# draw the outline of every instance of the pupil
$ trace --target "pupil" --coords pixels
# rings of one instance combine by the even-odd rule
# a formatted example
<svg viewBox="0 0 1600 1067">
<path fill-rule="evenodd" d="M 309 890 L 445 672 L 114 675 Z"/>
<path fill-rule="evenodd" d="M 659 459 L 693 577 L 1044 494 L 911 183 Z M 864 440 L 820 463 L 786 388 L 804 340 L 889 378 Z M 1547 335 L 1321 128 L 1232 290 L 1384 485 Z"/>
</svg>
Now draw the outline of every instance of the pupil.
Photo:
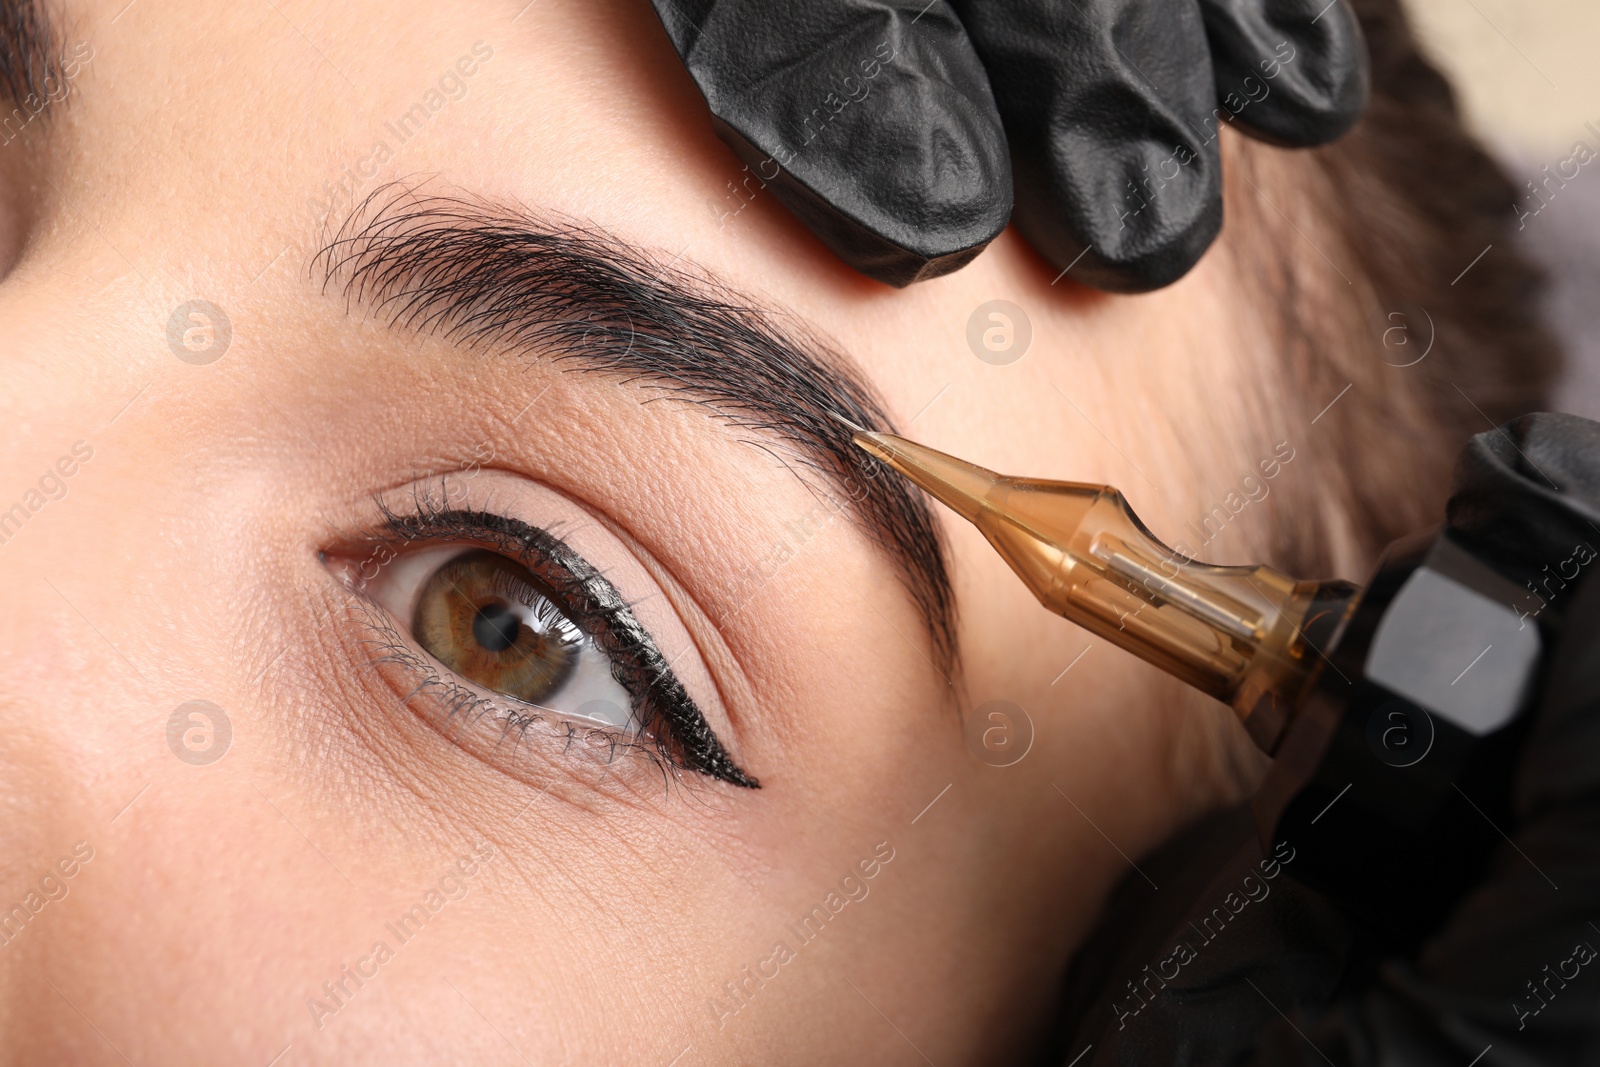
<svg viewBox="0 0 1600 1067">
<path fill-rule="evenodd" d="M 517 614 L 506 605 L 498 603 L 492 603 L 479 608 L 473 620 L 473 633 L 478 645 L 491 652 L 503 652 L 516 642 L 522 624 Z"/>
</svg>

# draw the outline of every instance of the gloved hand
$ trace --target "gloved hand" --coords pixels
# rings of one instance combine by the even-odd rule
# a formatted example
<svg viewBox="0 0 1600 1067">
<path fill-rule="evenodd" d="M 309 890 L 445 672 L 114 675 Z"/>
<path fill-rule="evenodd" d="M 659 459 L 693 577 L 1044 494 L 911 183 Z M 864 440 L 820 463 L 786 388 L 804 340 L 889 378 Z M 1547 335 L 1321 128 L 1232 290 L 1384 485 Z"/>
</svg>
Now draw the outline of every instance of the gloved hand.
<svg viewBox="0 0 1600 1067">
<path fill-rule="evenodd" d="M 1156 289 L 1180 278 L 1201 256 L 1222 225 L 1217 128 L 1230 122 L 1255 137 L 1285 146 L 1317 145 L 1340 136 L 1358 117 L 1367 95 L 1366 55 L 1358 24 L 1341 0 L 652 0 L 670 38 L 710 106 L 716 130 L 748 166 L 740 197 L 770 191 L 851 267 L 896 287 L 952 271 L 968 263 L 1013 218 L 1024 235 L 1057 268 L 1086 284 L 1120 293 Z"/>
<path fill-rule="evenodd" d="M 1063 1065 L 1092 1043 L 1079 1067 L 1116 1063 L 1186 1067 L 1217 1064 L 1453 1067 L 1600 1063 L 1600 566 L 1600 424 L 1570 416 L 1534 414 L 1474 438 L 1462 455 L 1448 511 L 1451 534 L 1492 555 L 1505 574 L 1538 583 L 1528 612 L 1555 642 L 1512 783 L 1513 824 L 1487 875 L 1414 958 L 1405 958 L 1339 914 L 1322 897 L 1292 880 L 1295 849 L 1289 841 L 1263 859 L 1243 810 L 1184 835 L 1142 866 L 1163 888 L 1155 893 L 1137 876 L 1118 892 L 1105 925 L 1078 959 L 1060 1056 Z"/>
</svg>

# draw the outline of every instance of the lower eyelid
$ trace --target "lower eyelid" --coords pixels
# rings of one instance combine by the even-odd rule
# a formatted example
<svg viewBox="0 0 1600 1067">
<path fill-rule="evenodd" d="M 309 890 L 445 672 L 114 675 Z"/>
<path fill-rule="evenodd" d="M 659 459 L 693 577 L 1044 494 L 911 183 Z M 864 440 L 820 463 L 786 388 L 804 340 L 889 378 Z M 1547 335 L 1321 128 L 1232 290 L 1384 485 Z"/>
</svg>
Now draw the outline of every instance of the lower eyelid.
<svg viewBox="0 0 1600 1067">
<path fill-rule="evenodd" d="M 551 765 L 571 772 L 587 765 L 618 778 L 619 756 L 633 757 L 626 762 L 637 762 L 645 782 L 679 777 L 652 740 L 640 733 L 603 727 L 524 705 L 515 708 L 447 673 L 400 631 L 386 611 L 369 601 L 356 599 L 356 624 L 366 632 L 367 664 L 401 705 L 411 710 L 450 741 L 521 779 L 523 772 L 540 769 L 528 763 L 539 755 L 564 761 Z"/>
</svg>

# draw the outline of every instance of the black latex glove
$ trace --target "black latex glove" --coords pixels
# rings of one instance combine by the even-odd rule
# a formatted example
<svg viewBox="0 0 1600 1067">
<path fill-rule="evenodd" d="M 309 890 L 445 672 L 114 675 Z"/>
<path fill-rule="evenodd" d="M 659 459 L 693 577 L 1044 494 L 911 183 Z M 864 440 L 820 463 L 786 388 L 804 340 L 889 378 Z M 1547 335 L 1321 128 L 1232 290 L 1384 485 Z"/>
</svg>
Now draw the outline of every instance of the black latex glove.
<svg viewBox="0 0 1600 1067">
<path fill-rule="evenodd" d="M 1200 257 L 1221 227 L 1218 126 L 1229 121 L 1255 137 L 1290 147 L 1323 143 L 1341 135 L 1358 117 L 1367 95 L 1366 53 L 1358 25 L 1343 0 L 652 0 L 668 34 L 710 106 L 716 130 L 748 166 L 739 196 L 774 194 L 852 268 L 897 287 L 963 267 L 1011 220 L 1048 260 L 1084 284 L 1122 293 L 1156 289 L 1180 278 Z"/>
<path fill-rule="evenodd" d="M 1244 810 L 1200 828 L 1142 866 L 1163 890 L 1131 876 L 1076 967 L 1059 1055 L 1063 1064 L 1094 1044 L 1079 1064 L 1326 1066 L 1494 1067 L 1600 1063 L 1600 577 L 1600 424 L 1569 416 L 1536 414 L 1476 437 L 1463 453 L 1447 515 L 1454 535 L 1494 554 L 1509 575 L 1540 575 L 1540 599 L 1529 598 L 1531 616 L 1556 642 L 1513 785 L 1515 824 L 1486 877 L 1413 960 L 1400 957 L 1288 877 L 1294 860 L 1264 866 Z M 1181 937 L 1199 949 L 1171 983 L 1148 982 L 1145 964 L 1159 971 Z M 1253 891 L 1256 896 L 1229 917 L 1213 940 L 1198 928 L 1231 891 L 1236 905 Z"/>
</svg>

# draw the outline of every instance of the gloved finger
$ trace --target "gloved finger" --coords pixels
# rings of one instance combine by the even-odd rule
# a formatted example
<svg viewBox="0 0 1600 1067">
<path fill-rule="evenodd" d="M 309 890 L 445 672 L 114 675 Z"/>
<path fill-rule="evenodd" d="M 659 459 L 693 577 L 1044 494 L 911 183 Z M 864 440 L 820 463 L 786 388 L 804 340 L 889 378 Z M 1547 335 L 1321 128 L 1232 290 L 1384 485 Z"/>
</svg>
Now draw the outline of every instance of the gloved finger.
<svg viewBox="0 0 1600 1067">
<path fill-rule="evenodd" d="M 1211 49 L 1218 104 L 1243 131 L 1270 143 L 1293 147 L 1321 144 L 1337 139 L 1353 125 L 1364 109 L 1370 88 L 1366 47 L 1359 24 L 1345 0 L 1199 0 Z"/>
<path fill-rule="evenodd" d="M 963 267 L 1003 229 L 1011 213 L 1011 172 L 1005 137 L 985 73 L 961 25 L 942 0 L 820 0 L 780 4 L 767 0 L 652 0 L 669 37 L 709 104 L 717 131 L 749 168 L 741 196 L 771 192 L 852 268 L 888 284 L 901 286 Z"/>
<path fill-rule="evenodd" d="M 1221 226 L 1220 161 L 1211 113 L 1214 89 L 1203 23 L 1193 0 L 952 0 L 986 67 L 1012 149 L 1016 204 L 1013 219 L 1026 238 L 1053 264 L 1085 284 L 1112 291 L 1137 292 L 1165 286 L 1185 274 L 1210 244 Z"/>
<path fill-rule="evenodd" d="M 1490 432 L 1478 433 L 1461 449 L 1446 513 L 1452 537 L 1485 558 L 1495 560 L 1502 573 L 1530 591 L 1528 609 L 1541 624 L 1561 616 L 1573 597 L 1564 590 L 1600 548 L 1600 423 L 1569 414 L 1544 412 L 1521 416 Z"/>
</svg>

